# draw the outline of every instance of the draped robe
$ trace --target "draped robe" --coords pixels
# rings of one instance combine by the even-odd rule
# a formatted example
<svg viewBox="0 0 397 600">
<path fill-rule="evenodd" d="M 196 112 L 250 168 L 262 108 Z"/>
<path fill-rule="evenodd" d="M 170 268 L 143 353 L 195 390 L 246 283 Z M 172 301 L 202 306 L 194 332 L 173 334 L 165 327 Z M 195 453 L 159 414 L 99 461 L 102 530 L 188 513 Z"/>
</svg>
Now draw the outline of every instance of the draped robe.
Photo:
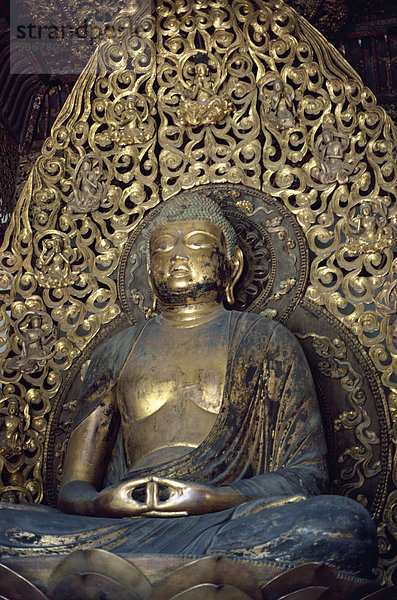
<svg viewBox="0 0 397 600">
<path fill-rule="evenodd" d="M 209 435 L 197 448 L 180 458 L 152 467 L 135 471 L 118 459 L 113 461 L 111 479 L 118 480 L 154 475 L 215 485 L 228 485 L 253 499 L 233 508 L 213 513 L 183 517 L 118 519 L 66 515 L 50 508 L 46 517 L 39 510 L 24 518 L 23 530 L 33 532 L 44 542 L 45 552 L 60 552 L 92 546 L 130 554 L 140 553 L 237 556 L 258 560 L 274 560 L 292 564 L 311 561 L 326 562 L 346 571 L 368 575 L 376 554 L 375 528 L 366 510 L 354 501 L 343 497 L 322 495 L 327 490 L 326 448 L 319 409 L 309 368 L 299 343 L 287 329 L 278 323 L 255 314 L 231 312 L 229 322 L 228 363 L 221 410 Z M 119 332 L 95 353 L 83 384 L 79 410 L 75 420 L 75 428 L 90 414 L 117 383 L 127 359 L 131 357 L 142 330 L 148 323 Z M 8 535 L 3 529 L 0 538 L 0 551 L 23 553 L 22 536 Z M 10 531 L 22 515 L 22 511 L 6 510 Z M 52 524 L 50 511 L 55 516 Z"/>
</svg>

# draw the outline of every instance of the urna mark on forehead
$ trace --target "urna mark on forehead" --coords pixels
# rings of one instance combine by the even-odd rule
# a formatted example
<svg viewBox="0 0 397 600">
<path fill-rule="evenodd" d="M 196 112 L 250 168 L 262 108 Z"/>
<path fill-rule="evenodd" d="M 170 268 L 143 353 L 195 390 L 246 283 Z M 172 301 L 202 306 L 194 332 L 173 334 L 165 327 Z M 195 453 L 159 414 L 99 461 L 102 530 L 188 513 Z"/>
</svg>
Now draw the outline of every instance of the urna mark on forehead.
<svg viewBox="0 0 397 600">
<path fill-rule="evenodd" d="M 212 223 L 220 228 L 225 238 L 228 260 L 233 256 L 236 240 L 236 234 L 232 225 L 224 215 L 221 209 L 217 203 L 206 196 L 191 191 L 189 195 L 185 194 L 177 196 L 163 203 L 158 214 L 149 225 L 146 232 L 146 253 L 149 258 L 149 248 L 151 235 L 155 230 L 164 225 L 171 223 L 194 221 Z"/>
</svg>

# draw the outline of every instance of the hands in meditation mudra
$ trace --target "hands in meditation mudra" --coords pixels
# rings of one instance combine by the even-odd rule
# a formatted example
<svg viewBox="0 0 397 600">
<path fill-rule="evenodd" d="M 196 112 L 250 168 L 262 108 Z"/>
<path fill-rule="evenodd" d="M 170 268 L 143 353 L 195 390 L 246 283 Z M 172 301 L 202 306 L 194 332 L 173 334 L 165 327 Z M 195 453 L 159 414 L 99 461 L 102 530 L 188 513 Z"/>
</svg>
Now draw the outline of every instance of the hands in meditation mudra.
<svg viewBox="0 0 397 600">
<path fill-rule="evenodd" d="M 327 491 L 326 449 L 319 410 L 308 365 L 296 338 L 279 323 L 256 314 L 225 310 L 223 303 L 233 304 L 233 289 L 243 269 L 243 257 L 233 229 L 216 202 L 192 192 L 166 201 L 147 229 L 148 280 L 160 314 L 113 336 L 95 353 L 82 386 L 80 405 L 66 455 L 59 505 L 62 511 L 83 516 L 69 517 L 57 512 L 58 525 L 66 531 L 90 531 L 94 540 L 95 531 L 109 523 L 123 531 L 116 552 L 238 556 L 259 560 L 274 560 L 286 563 L 325 562 L 345 571 L 368 575 L 376 560 L 376 529 L 364 507 L 346 497 L 322 495 Z M 119 517 L 136 517 L 127 521 Z M 42 522 L 40 532 L 47 531 Z"/>
</svg>

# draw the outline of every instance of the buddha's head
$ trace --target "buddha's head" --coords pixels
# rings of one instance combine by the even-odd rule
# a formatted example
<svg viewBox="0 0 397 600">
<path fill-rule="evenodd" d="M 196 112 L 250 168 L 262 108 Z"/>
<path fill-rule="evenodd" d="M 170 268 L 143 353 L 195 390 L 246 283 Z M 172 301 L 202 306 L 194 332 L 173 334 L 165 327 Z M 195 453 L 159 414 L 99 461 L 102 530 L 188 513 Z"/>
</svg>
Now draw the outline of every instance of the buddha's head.
<svg viewBox="0 0 397 600">
<path fill-rule="evenodd" d="M 279 78 L 275 78 L 273 85 L 273 87 L 274 91 L 278 92 L 282 92 L 283 90 L 284 85 L 282 80 Z"/>
<path fill-rule="evenodd" d="M 209 74 L 209 68 L 207 63 L 208 59 L 208 57 L 205 53 L 199 52 L 195 57 L 195 72 L 196 76 L 208 76 Z"/>
<path fill-rule="evenodd" d="M 85 158 L 81 164 L 81 170 L 85 172 L 86 172 L 90 171 L 91 167 L 91 163 L 90 159 Z"/>
<path fill-rule="evenodd" d="M 204 77 L 209 75 L 209 69 L 207 65 L 203 63 L 198 63 L 195 68 L 196 76 L 200 77 Z"/>
<path fill-rule="evenodd" d="M 332 131 L 328 129 L 324 129 L 326 130 L 323 133 L 323 143 L 326 144 L 332 143 L 334 140 L 334 136 Z"/>
<path fill-rule="evenodd" d="M 19 403 L 17 399 L 11 398 L 8 403 L 8 414 L 12 416 L 18 415 L 19 411 Z"/>
<path fill-rule="evenodd" d="M 361 215 L 364 216 L 371 216 L 372 214 L 372 207 L 369 203 L 365 202 L 364 202 L 361 207 Z"/>
<path fill-rule="evenodd" d="M 148 229 L 147 238 L 148 276 L 151 289 L 162 305 L 172 305 L 191 304 L 201 302 L 214 302 L 221 303 L 225 300 L 230 304 L 234 303 L 233 288 L 242 272 L 243 260 L 242 252 L 236 244 L 236 234 L 230 222 L 226 219 L 217 203 L 203 195 L 193 192 L 189 194 L 184 194 L 166 202 Z"/>
<path fill-rule="evenodd" d="M 33 315 L 31 319 L 31 324 L 32 328 L 40 328 L 42 323 L 40 315 Z"/>
</svg>

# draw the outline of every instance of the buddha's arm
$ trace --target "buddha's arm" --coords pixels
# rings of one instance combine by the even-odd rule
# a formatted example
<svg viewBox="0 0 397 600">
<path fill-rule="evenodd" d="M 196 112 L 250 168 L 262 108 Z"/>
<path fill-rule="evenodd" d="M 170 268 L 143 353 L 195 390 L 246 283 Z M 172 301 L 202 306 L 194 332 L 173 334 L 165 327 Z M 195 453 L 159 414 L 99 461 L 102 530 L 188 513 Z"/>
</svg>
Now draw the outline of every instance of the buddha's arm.
<svg viewBox="0 0 397 600">
<path fill-rule="evenodd" d="M 71 436 L 65 460 L 62 483 L 59 495 L 59 506 L 64 512 L 87 515 L 112 516 L 118 516 L 117 511 L 118 501 L 114 493 L 108 492 L 104 502 L 98 489 L 101 487 L 103 478 L 112 450 L 119 423 L 118 411 L 116 405 L 115 395 L 112 390 L 89 415 L 80 424 Z"/>
</svg>

